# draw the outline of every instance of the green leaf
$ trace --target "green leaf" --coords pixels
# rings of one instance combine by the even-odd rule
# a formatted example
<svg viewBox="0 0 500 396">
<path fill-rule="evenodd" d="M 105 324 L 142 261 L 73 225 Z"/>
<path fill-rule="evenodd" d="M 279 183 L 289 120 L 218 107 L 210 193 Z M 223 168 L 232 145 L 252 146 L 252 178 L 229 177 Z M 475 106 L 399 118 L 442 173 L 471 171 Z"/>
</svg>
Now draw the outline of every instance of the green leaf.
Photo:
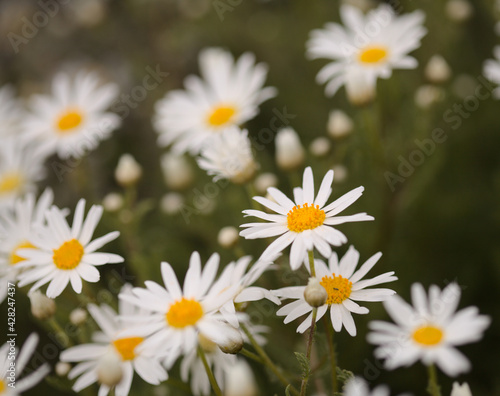
<svg viewBox="0 0 500 396">
<path fill-rule="evenodd" d="M 291 384 L 290 384 L 286 387 L 285 391 L 285 395 L 287 396 L 291 396 L 290 393 Z"/>
<path fill-rule="evenodd" d="M 353 372 L 336 367 L 337 376 L 338 380 L 344 383 L 345 383 L 351 379 L 355 377 L 354 376 Z"/>
<path fill-rule="evenodd" d="M 310 363 L 305 354 L 303 353 L 298 352 L 294 352 L 295 355 L 301 366 L 302 370 L 302 374 L 304 378 L 309 376 L 310 372 Z"/>
</svg>

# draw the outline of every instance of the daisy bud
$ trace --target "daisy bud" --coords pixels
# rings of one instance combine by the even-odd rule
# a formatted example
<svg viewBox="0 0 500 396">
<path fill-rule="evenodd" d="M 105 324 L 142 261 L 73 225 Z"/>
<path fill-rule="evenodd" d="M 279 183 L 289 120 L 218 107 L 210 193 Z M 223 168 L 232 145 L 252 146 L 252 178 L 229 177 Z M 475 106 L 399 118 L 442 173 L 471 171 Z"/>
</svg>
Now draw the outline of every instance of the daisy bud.
<svg viewBox="0 0 500 396">
<path fill-rule="evenodd" d="M 340 183 L 344 182 L 347 178 L 348 174 L 347 168 L 343 165 L 340 164 L 333 166 L 332 170 L 334 171 L 334 177 L 336 182 Z"/>
<path fill-rule="evenodd" d="M 184 199 L 183 195 L 175 192 L 171 192 L 164 195 L 160 203 L 160 207 L 163 212 L 168 215 L 173 215 L 179 213 L 182 209 L 184 205 Z"/>
<path fill-rule="evenodd" d="M 330 112 L 327 127 L 328 134 L 335 139 L 343 137 L 351 133 L 353 129 L 354 125 L 352 119 L 346 115 L 343 111 L 339 110 L 334 110 Z"/>
<path fill-rule="evenodd" d="M 62 377 L 66 376 L 71 369 L 71 365 L 69 363 L 63 362 L 58 362 L 55 366 L 55 371 L 58 376 Z"/>
<path fill-rule="evenodd" d="M 445 10 L 446 14 L 450 20 L 457 22 L 463 22 L 467 20 L 471 17 L 473 13 L 473 9 L 470 3 L 466 0 L 449 0 L 446 5 Z"/>
<path fill-rule="evenodd" d="M 241 334 L 239 330 L 232 328 L 226 342 L 222 344 L 217 344 L 222 352 L 228 354 L 236 354 L 240 352 L 243 347 L 244 342 Z"/>
<path fill-rule="evenodd" d="M 170 189 L 177 190 L 184 190 L 192 184 L 194 177 L 192 166 L 184 156 L 173 153 L 169 153 L 162 156 L 161 160 L 161 164 L 165 182 Z"/>
<path fill-rule="evenodd" d="M 106 211 L 113 212 L 115 212 L 119 210 L 123 207 L 123 196 L 117 193 L 108 193 L 104 198 L 102 202 L 102 205 Z"/>
<path fill-rule="evenodd" d="M 436 103 L 437 103 L 443 99 L 445 95 L 443 89 L 432 85 L 425 85 L 420 87 L 419 87 L 415 93 L 414 99 L 417 106 L 424 110 L 429 108 Z"/>
<path fill-rule="evenodd" d="M 284 128 L 277 133 L 275 142 L 276 148 L 276 161 L 278 166 L 283 170 L 288 171 L 297 169 L 304 163 L 305 155 L 305 151 L 295 130 L 291 128 Z"/>
<path fill-rule="evenodd" d="M 328 297 L 328 294 L 324 287 L 322 286 L 317 278 L 311 277 L 308 282 L 308 284 L 304 291 L 304 298 L 307 303 L 314 308 L 320 307 L 320 306 L 324 305 Z"/>
<path fill-rule="evenodd" d="M 249 365 L 242 359 L 237 359 L 235 363 L 229 366 L 227 371 L 224 396 L 255 396 L 259 395 L 254 375 Z"/>
<path fill-rule="evenodd" d="M 278 179 L 276 175 L 272 173 L 263 173 L 258 176 L 257 177 L 254 182 L 255 189 L 256 189 L 258 193 L 264 194 L 266 193 L 268 188 L 271 187 L 276 187 L 278 184 Z"/>
<path fill-rule="evenodd" d="M 376 95 L 375 88 L 375 84 L 367 79 L 367 76 L 361 71 L 354 70 L 347 74 L 346 81 L 345 85 L 348 99 L 353 105 L 358 106 L 362 106 L 367 104 L 373 101 Z"/>
<path fill-rule="evenodd" d="M 85 323 L 87 319 L 88 315 L 86 310 L 81 308 L 77 308 L 70 312 L 69 319 L 72 324 L 76 326 L 79 326 Z"/>
<path fill-rule="evenodd" d="M 430 59 L 427 64 L 425 70 L 425 75 L 428 80 L 434 83 L 441 83 L 446 81 L 450 78 L 451 74 L 451 70 L 447 62 L 442 56 L 438 55 L 433 55 Z"/>
<path fill-rule="evenodd" d="M 219 245 L 220 245 L 224 248 L 228 249 L 233 247 L 237 244 L 239 237 L 239 233 L 238 231 L 235 227 L 229 226 L 222 228 L 219 232 L 217 237 Z"/>
<path fill-rule="evenodd" d="M 97 376 L 99 383 L 107 386 L 112 387 L 118 384 L 122 380 L 123 376 L 123 371 L 121 367 L 122 362 L 120 357 L 114 351 L 110 350 L 104 354 L 98 361 L 96 371 L 97 369 Z"/>
<path fill-rule="evenodd" d="M 463 383 L 461 386 L 458 382 L 454 382 L 453 385 L 452 391 L 450 396 L 472 396 L 472 394 L 469 386 L 467 383 Z"/>
<path fill-rule="evenodd" d="M 142 174 L 142 168 L 130 154 L 123 154 L 119 159 L 117 167 L 115 171 L 115 178 L 120 185 L 124 187 L 131 186 L 137 183 L 140 178 Z"/>
<path fill-rule="evenodd" d="M 311 143 L 309 147 L 311 154 L 317 157 L 322 157 L 326 155 L 330 150 L 331 146 L 330 142 L 327 138 L 323 137 L 319 137 L 319 138 L 314 139 Z"/>
<path fill-rule="evenodd" d="M 29 294 L 29 297 L 31 305 L 31 311 L 34 317 L 41 320 L 45 320 L 50 319 L 54 315 L 56 310 L 56 306 L 54 300 L 49 298 L 43 294 L 38 290 L 37 290 Z"/>
</svg>

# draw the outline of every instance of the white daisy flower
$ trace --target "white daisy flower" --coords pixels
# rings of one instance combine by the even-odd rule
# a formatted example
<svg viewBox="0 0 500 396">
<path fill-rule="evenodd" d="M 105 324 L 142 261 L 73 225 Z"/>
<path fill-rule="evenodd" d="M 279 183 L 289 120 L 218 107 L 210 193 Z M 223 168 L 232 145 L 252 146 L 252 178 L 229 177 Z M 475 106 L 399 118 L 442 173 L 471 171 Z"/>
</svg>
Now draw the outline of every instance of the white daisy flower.
<svg viewBox="0 0 500 396">
<path fill-rule="evenodd" d="M 93 336 L 94 343 L 75 346 L 63 351 L 60 356 L 62 362 L 80 362 L 68 374 L 68 379 L 80 378 L 73 384 L 73 391 L 78 392 L 99 380 L 99 363 L 110 354 L 115 355 L 117 364 L 122 371 L 122 378 L 115 386 L 114 391 L 116 396 L 125 396 L 129 394 L 130 389 L 133 378 L 134 371 L 145 381 L 153 385 L 158 385 L 168 378 L 168 374 L 161 365 L 159 359 L 141 348 L 144 338 L 138 336 L 126 337 L 121 334 L 130 325 L 121 319 L 112 308 L 105 304 L 99 307 L 91 304 L 87 308 L 102 332 L 96 332 Z M 142 316 L 145 311 L 136 307 L 124 300 L 119 300 L 119 315 L 127 316 L 134 315 Z M 110 386 L 101 383 L 98 396 L 106 396 L 110 390 Z M 122 289 L 123 295 L 131 295 L 131 287 L 126 284 Z"/>
<path fill-rule="evenodd" d="M 20 131 L 20 123 L 23 116 L 23 110 L 17 99 L 14 96 L 13 89 L 9 86 L 0 87 L 0 136 L 2 139 L 9 136 L 15 136 L 19 137 Z"/>
<path fill-rule="evenodd" d="M 120 125 L 120 118 L 115 114 L 106 111 L 116 97 L 118 92 L 117 84 L 110 83 L 99 87 L 99 78 L 97 74 L 81 72 L 73 77 L 67 74 L 57 74 L 52 83 L 52 96 L 38 95 L 33 97 L 29 104 L 31 112 L 24 124 L 25 135 L 44 141 L 62 158 L 74 157 L 79 159 L 90 150 L 95 149 L 101 141 L 109 137 L 112 131 Z"/>
<path fill-rule="evenodd" d="M 142 324 L 132 330 L 137 333 L 150 336 L 144 341 L 144 346 L 150 348 L 158 353 L 168 353 L 164 365 L 169 368 L 181 354 L 187 355 L 196 348 L 199 334 L 218 345 L 222 345 L 235 338 L 236 329 L 224 321 L 222 315 L 217 311 L 226 303 L 234 298 L 238 285 L 228 286 L 226 280 L 214 282 L 219 264 L 219 254 L 214 254 L 210 257 L 202 272 L 200 256 L 196 251 L 191 256 L 189 265 L 182 290 L 170 264 L 162 261 L 161 270 L 165 288 L 154 282 L 150 281 L 145 282 L 146 289 L 142 288 L 133 288 L 133 297 L 121 294 L 120 297 L 149 311 L 149 320 L 145 321 L 141 318 L 135 320 Z"/>
<path fill-rule="evenodd" d="M 102 215 L 103 210 L 101 206 L 93 205 L 84 221 L 85 200 L 81 198 L 76 207 L 72 226 L 70 227 L 62 210 L 53 205 L 46 213 L 47 226 L 37 229 L 34 236 L 29 241 L 36 249 L 20 249 L 17 254 L 26 259 L 17 266 L 28 269 L 19 276 L 19 287 L 35 282 L 30 290 L 36 290 L 46 283 L 50 282 L 46 292 L 47 297 L 54 298 L 60 295 L 70 281 L 75 293 L 81 293 L 82 287 L 82 279 L 88 282 L 97 282 L 100 277 L 99 271 L 94 267 L 106 264 L 123 262 L 123 258 L 115 254 L 95 252 L 95 251 L 119 236 L 119 232 L 115 231 L 91 241 L 94 232 Z"/>
<path fill-rule="evenodd" d="M 327 96 L 333 96 L 344 83 L 349 95 L 349 90 L 375 90 L 377 78 L 390 78 L 393 69 L 412 69 L 417 67 L 417 61 L 406 54 L 420 47 L 420 40 L 426 33 L 426 29 L 422 25 L 425 17 L 421 10 L 401 16 L 397 16 L 389 5 L 382 5 L 365 16 L 358 8 L 344 4 L 340 9 L 340 15 L 345 27 L 335 23 L 327 23 L 323 29 L 313 30 L 307 43 L 307 54 L 310 59 L 325 58 L 333 61 L 322 69 L 317 76 L 317 82 L 321 84 L 327 83 L 325 91 Z"/>
<path fill-rule="evenodd" d="M 421 359 L 424 365 L 437 364 L 445 374 L 452 377 L 470 370 L 470 364 L 466 357 L 455 348 L 456 346 L 478 341 L 482 338 L 483 333 L 491 321 L 489 317 L 483 315 L 479 315 L 477 307 L 472 306 L 456 312 L 461 292 L 459 286 L 453 282 L 441 291 L 437 286 L 431 285 L 428 297 L 422 285 L 415 282 L 411 288 L 413 307 L 409 305 L 398 296 L 393 297 L 384 302 L 385 308 L 396 324 L 380 321 L 374 321 L 370 323 L 370 327 L 373 332 L 368 335 L 368 342 L 379 345 L 374 353 L 378 358 L 385 359 L 385 365 L 387 369 L 394 369 L 401 366 L 409 366 Z"/>
<path fill-rule="evenodd" d="M 181 153 L 188 152 L 194 155 L 198 154 L 203 146 L 206 139 L 220 132 L 229 126 L 240 126 L 245 122 L 255 117 L 258 113 L 258 106 L 263 102 L 275 96 L 277 92 L 275 88 L 269 87 L 263 88 L 267 73 L 267 68 L 263 63 L 255 64 L 255 56 L 250 53 L 245 53 L 235 62 L 231 54 L 219 48 L 209 48 L 202 51 L 199 56 L 199 63 L 202 79 L 196 76 L 189 76 L 185 81 L 186 90 L 178 90 L 170 92 L 156 105 L 155 127 L 160 135 L 159 142 L 163 146 L 171 145 L 176 152 Z"/>
<path fill-rule="evenodd" d="M 247 130 L 241 130 L 237 126 L 229 127 L 221 133 L 209 139 L 201 150 L 201 155 L 197 160 L 199 167 L 207 171 L 208 175 L 214 176 L 213 180 L 227 179 L 237 184 L 245 184 L 254 177 L 257 165 L 254 159 Z"/>
<path fill-rule="evenodd" d="M 371 392 L 366 381 L 360 377 L 354 377 L 347 381 L 344 387 L 344 396 L 389 396 L 390 392 L 388 387 L 384 385 L 378 386 Z"/>
<path fill-rule="evenodd" d="M 339 246 L 348 241 L 344 234 L 332 226 L 348 222 L 369 221 L 375 219 L 365 213 L 360 213 L 348 216 L 336 216 L 359 198 L 362 194 L 364 187 L 359 187 L 345 194 L 330 204 L 326 205 L 327 201 L 331 194 L 334 173 L 331 169 L 324 177 L 317 195 L 315 198 L 313 173 L 311 168 L 307 167 L 304 172 L 303 181 L 303 188 L 294 188 L 294 202 L 273 186 L 267 190 L 276 203 L 263 197 L 253 197 L 256 201 L 279 214 L 270 214 L 257 210 L 244 210 L 245 216 L 255 216 L 270 223 L 252 223 L 242 224 L 246 229 L 241 231 L 240 235 L 248 239 L 265 238 L 282 235 L 271 243 L 263 253 L 260 260 L 269 261 L 291 244 L 290 259 L 291 269 L 296 270 L 304 261 L 308 252 L 315 248 L 325 257 L 330 257 L 332 250 L 330 245 Z"/>
<path fill-rule="evenodd" d="M 37 334 L 32 333 L 26 340 L 20 351 L 16 350 L 15 355 L 11 354 L 12 348 L 16 345 L 12 345 L 8 342 L 3 345 L 0 349 L 0 394 L 3 396 L 14 396 L 19 395 L 39 383 L 50 371 L 50 366 L 46 363 L 22 378 L 20 378 L 23 370 L 30 360 L 36 348 L 39 339 Z M 10 372 L 8 370 L 13 361 L 11 356 L 15 356 L 15 377 L 9 376 Z"/>
<path fill-rule="evenodd" d="M 46 189 L 37 202 L 34 194 L 30 193 L 23 198 L 19 198 L 15 203 L 13 211 L 7 211 L 0 212 L 0 223 L 2 230 L 0 237 L 0 303 L 4 300 L 6 296 L 8 282 L 16 282 L 19 271 L 17 264 L 25 260 L 17 254 L 18 249 L 31 248 L 35 247 L 29 241 L 33 235 L 33 229 L 45 225 L 45 213 L 53 202 L 53 194 L 50 189 Z"/>
<path fill-rule="evenodd" d="M 483 67 L 483 72 L 485 77 L 492 82 L 500 86 L 500 46 L 496 46 L 493 50 L 494 56 L 496 58 L 486 60 Z M 496 99 L 500 99 L 500 87 L 498 87 L 493 90 L 493 95 Z"/>
<path fill-rule="evenodd" d="M 15 199 L 26 193 L 36 190 L 36 183 L 45 177 L 44 162 L 48 154 L 46 147 L 42 145 L 36 145 L 23 139 L 19 139 L 14 137 L 2 137 L 2 141 L 0 145 L 0 209 L 13 206 Z"/>
<path fill-rule="evenodd" d="M 372 256 L 355 272 L 359 257 L 359 253 L 352 245 L 339 262 L 336 252 L 330 256 L 328 266 L 322 260 L 315 260 L 316 276 L 328 295 L 326 303 L 318 308 L 316 321 L 318 321 L 329 311 L 333 327 L 336 332 L 340 332 L 343 325 L 351 336 L 355 336 L 357 333 L 352 313 L 365 314 L 369 312 L 368 308 L 359 306 L 355 301 L 364 301 L 368 302 L 383 301 L 396 292 L 386 288 L 365 289 L 369 287 L 397 280 L 393 271 L 382 274 L 370 279 L 362 279 L 378 261 L 382 255 L 380 252 Z M 313 308 L 305 301 L 304 294 L 305 286 L 296 286 L 279 289 L 275 291 L 275 295 L 285 298 L 297 299 L 295 301 L 286 305 L 276 312 L 278 316 L 286 316 L 284 323 L 288 323 L 306 313 L 310 313 L 298 328 L 297 332 L 304 333 L 311 325 Z"/>
</svg>

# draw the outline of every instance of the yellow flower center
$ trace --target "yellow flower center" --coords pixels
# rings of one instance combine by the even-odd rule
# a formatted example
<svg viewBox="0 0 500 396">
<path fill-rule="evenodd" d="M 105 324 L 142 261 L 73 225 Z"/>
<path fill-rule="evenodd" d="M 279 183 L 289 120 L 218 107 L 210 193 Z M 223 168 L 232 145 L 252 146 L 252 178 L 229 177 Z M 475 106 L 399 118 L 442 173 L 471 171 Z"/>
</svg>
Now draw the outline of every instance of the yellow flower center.
<svg viewBox="0 0 500 396">
<path fill-rule="evenodd" d="M 124 338 L 113 341 L 114 346 L 121 356 L 123 360 L 133 360 L 136 356 L 134 352 L 135 348 L 141 343 L 143 342 L 144 338 L 140 337 L 132 337 L 128 338 Z"/>
<path fill-rule="evenodd" d="M 436 345 L 440 343 L 444 335 L 443 331 L 437 327 L 431 326 L 424 326 L 414 331 L 412 337 L 416 342 L 425 346 L 432 346 Z"/>
<path fill-rule="evenodd" d="M 198 321 L 203 315 L 203 309 L 200 303 L 193 299 L 187 299 L 183 297 L 182 299 L 177 301 L 170 306 L 169 310 L 166 314 L 166 320 L 169 325 L 176 328 L 186 328 L 184 327 L 195 325 Z"/>
<path fill-rule="evenodd" d="M 7 193 L 12 192 L 19 189 L 22 185 L 23 181 L 21 176 L 16 172 L 11 172 L 13 173 L 8 173 L 1 178 L 0 179 L 0 193 Z"/>
<path fill-rule="evenodd" d="M 78 266 L 84 253 L 84 249 L 80 242 L 75 239 L 66 242 L 57 249 L 54 250 L 53 261 L 57 268 L 64 270 L 72 270 Z"/>
<path fill-rule="evenodd" d="M 0 380 L 0 394 L 1 394 L 5 391 L 6 387 L 6 386 L 3 380 Z"/>
<path fill-rule="evenodd" d="M 26 241 L 24 241 L 16 246 L 12 251 L 10 258 L 10 264 L 13 265 L 25 260 L 25 258 L 21 257 L 16 254 L 19 249 L 27 249 L 36 248 L 32 244 Z"/>
<path fill-rule="evenodd" d="M 384 60 L 388 55 L 388 51 L 385 47 L 379 46 L 372 46 L 364 49 L 359 53 L 359 61 L 363 63 L 373 64 L 378 63 Z"/>
<path fill-rule="evenodd" d="M 208 123 L 212 126 L 217 126 L 215 127 L 221 126 L 229 122 L 236 112 L 235 108 L 231 106 L 219 106 L 214 109 L 211 113 L 208 118 Z"/>
<path fill-rule="evenodd" d="M 57 126 L 60 134 L 64 134 L 69 132 L 78 126 L 82 123 L 83 118 L 82 114 L 78 111 L 74 110 L 70 110 L 65 113 L 61 115 L 57 122 Z"/>
<path fill-rule="evenodd" d="M 340 304 L 350 296 L 352 287 L 352 283 L 346 278 L 344 278 L 340 275 L 337 276 L 333 273 L 332 276 L 324 276 L 319 284 L 324 287 L 327 292 L 328 296 L 326 303 L 327 305 L 336 304 Z"/>
<path fill-rule="evenodd" d="M 297 233 L 301 232 L 305 230 L 311 230 L 323 224 L 326 216 L 324 211 L 319 209 L 319 205 L 313 206 L 315 205 L 308 206 L 307 202 L 302 208 L 300 204 L 296 206 L 287 214 L 287 225 L 289 230 Z"/>
</svg>

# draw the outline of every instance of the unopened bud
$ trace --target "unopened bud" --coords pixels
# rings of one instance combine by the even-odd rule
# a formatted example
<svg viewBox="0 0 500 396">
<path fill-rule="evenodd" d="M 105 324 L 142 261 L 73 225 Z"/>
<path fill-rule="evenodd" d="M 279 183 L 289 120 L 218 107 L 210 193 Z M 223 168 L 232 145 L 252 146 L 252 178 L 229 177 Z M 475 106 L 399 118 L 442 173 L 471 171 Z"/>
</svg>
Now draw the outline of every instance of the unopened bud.
<svg viewBox="0 0 500 396">
<path fill-rule="evenodd" d="M 330 141 L 325 137 L 318 137 L 312 141 L 309 147 L 311 154 L 317 157 L 322 157 L 326 155 L 330 150 L 331 146 Z"/>
<path fill-rule="evenodd" d="M 222 352 L 228 354 L 236 354 L 240 352 L 244 345 L 244 341 L 240 331 L 234 328 L 233 327 L 227 340 L 224 344 L 217 344 Z"/>
<path fill-rule="evenodd" d="M 115 212 L 122 208 L 123 206 L 124 201 L 122 195 L 121 195 L 117 193 L 108 193 L 104 198 L 102 202 L 102 204 L 105 210 L 111 212 Z"/>
<path fill-rule="evenodd" d="M 194 178 L 193 170 L 191 165 L 183 155 L 172 153 L 167 153 L 162 156 L 161 163 L 164 179 L 168 188 L 175 190 L 183 190 L 190 186 Z"/>
<path fill-rule="evenodd" d="M 417 106 L 423 109 L 427 109 L 436 103 L 444 99 L 445 94 L 442 88 L 436 86 L 430 85 L 424 85 L 419 87 L 415 93 L 414 99 Z"/>
<path fill-rule="evenodd" d="M 46 320 L 51 318 L 55 314 L 56 310 L 56 305 L 53 299 L 49 298 L 43 294 L 38 290 L 30 293 L 29 297 L 31 305 L 31 311 L 34 317 L 41 320 Z"/>
<path fill-rule="evenodd" d="M 344 137 L 352 132 L 354 125 L 352 119 L 348 116 L 341 110 L 334 110 L 330 112 L 329 117 L 327 128 L 328 133 L 331 137 L 335 139 Z"/>
<path fill-rule="evenodd" d="M 441 55 L 435 55 L 430 58 L 425 68 L 425 75 L 430 82 L 437 83 L 441 83 L 446 81 L 450 78 L 451 74 L 451 70 L 447 62 Z"/>
<path fill-rule="evenodd" d="M 337 183 L 341 183 L 345 181 L 346 180 L 348 175 L 348 171 L 346 167 L 342 164 L 338 164 L 333 166 L 332 170 L 334 171 L 334 178 Z"/>
<path fill-rule="evenodd" d="M 98 361 L 96 370 L 99 383 L 107 386 L 112 387 L 116 385 L 121 381 L 123 377 L 122 362 L 120 356 L 114 351 L 110 349 L 110 350 L 103 355 Z"/>
<path fill-rule="evenodd" d="M 266 193 L 268 188 L 271 187 L 276 187 L 278 184 L 278 179 L 276 175 L 268 172 L 269 173 L 263 173 L 256 177 L 255 181 L 254 182 L 255 189 L 256 189 L 258 193 L 264 194 Z"/>
<path fill-rule="evenodd" d="M 81 308 L 77 308 L 70 312 L 69 319 L 70 321 L 73 325 L 78 326 L 84 324 L 87 319 L 88 315 L 87 316 L 87 311 Z"/>
<path fill-rule="evenodd" d="M 473 13 L 473 9 L 470 3 L 466 0 L 449 0 L 446 5 L 445 11 L 449 19 L 456 22 L 463 22 L 467 20 L 471 17 Z"/>
<path fill-rule="evenodd" d="M 239 237 L 239 233 L 237 229 L 236 228 L 231 226 L 226 226 L 228 227 L 224 227 L 219 231 L 218 236 L 218 242 L 222 247 L 227 248 L 231 248 L 235 246 L 238 241 Z"/>
<path fill-rule="evenodd" d="M 115 178 L 120 185 L 125 187 L 133 185 L 139 180 L 142 175 L 142 168 L 130 154 L 123 154 L 120 158 L 117 167 L 115 171 Z"/>
<path fill-rule="evenodd" d="M 277 133 L 275 142 L 276 148 L 276 162 L 278 166 L 285 171 L 294 170 L 300 167 L 304 163 L 305 155 L 305 151 L 301 143 L 298 135 L 294 129 L 289 127 L 281 130 Z"/>
<path fill-rule="evenodd" d="M 304 296 L 305 300 L 308 304 L 314 308 L 320 307 L 320 306 L 324 305 L 328 297 L 328 294 L 326 290 L 320 283 L 318 279 L 314 277 L 310 277 L 307 285 L 304 291 Z"/>
<path fill-rule="evenodd" d="M 55 371 L 58 376 L 62 377 L 66 376 L 71 369 L 71 365 L 69 363 L 63 362 L 58 362 L 55 366 Z"/>
<path fill-rule="evenodd" d="M 463 383 L 461 386 L 458 382 L 454 382 L 453 385 L 452 391 L 450 396 L 472 396 L 472 394 L 469 386 L 467 383 Z"/>
<path fill-rule="evenodd" d="M 179 213 L 182 209 L 184 205 L 184 196 L 179 193 L 173 192 L 165 194 L 161 200 L 160 205 L 161 209 L 165 214 L 169 215 L 173 215 Z"/>
</svg>

